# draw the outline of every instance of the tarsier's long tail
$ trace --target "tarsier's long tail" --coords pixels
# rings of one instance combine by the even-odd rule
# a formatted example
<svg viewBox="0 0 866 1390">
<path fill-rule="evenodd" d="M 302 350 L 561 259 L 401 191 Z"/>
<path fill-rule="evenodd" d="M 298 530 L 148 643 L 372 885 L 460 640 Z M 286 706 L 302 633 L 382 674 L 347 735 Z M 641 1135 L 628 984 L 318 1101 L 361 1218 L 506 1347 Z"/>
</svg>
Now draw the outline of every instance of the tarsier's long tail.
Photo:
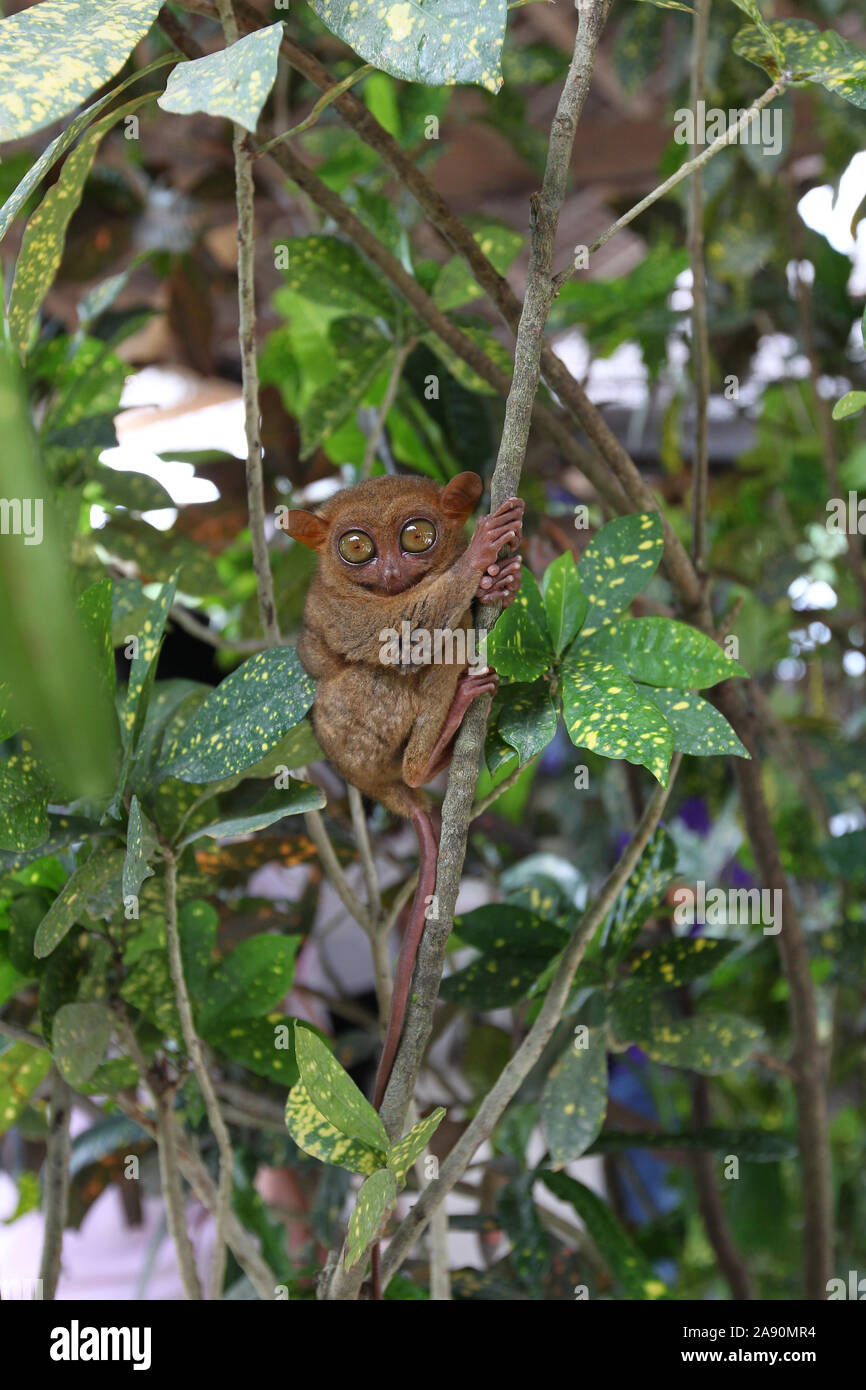
<svg viewBox="0 0 866 1390">
<path fill-rule="evenodd" d="M 379 1112 L 387 1089 L 401 1037 L 417 954 L 426 921 L 428 905 L 434 893 L 438 855 L 438 840 L 429 811 L 413 799 L 412 819 L 419 842 L 419 878 L 406 924 L 395 978 L 393 995 L 385 1040 L 376 1075 L 373 1099 L 374 1108 Z M 371 1250 L 371 1275 L 373 1300 L 381 1300 L 380 1249 L 378 1241 Z"/>
</svg>

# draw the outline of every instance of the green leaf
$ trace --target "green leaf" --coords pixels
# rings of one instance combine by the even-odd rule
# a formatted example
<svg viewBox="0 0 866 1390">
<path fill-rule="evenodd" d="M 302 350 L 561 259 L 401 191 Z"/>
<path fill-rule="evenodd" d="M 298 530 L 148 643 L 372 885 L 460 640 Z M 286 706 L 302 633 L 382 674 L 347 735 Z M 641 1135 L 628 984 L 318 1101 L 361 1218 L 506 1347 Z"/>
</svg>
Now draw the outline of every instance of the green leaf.
<svg viewBox="0 0 866 1390">
<path fill-rule="evenodd" d="M 554 1168 L 560 1168 L 582 1155 L 599 1134 L 606 1114 L 608 1078 L 604 1030 L 588 1029 L 588 1047 L 579 1049 L 572 1042 L 563 1052 L 549 1073 L 540 1101 L 540 1118 Z"/>
<path fill-rule="evenodd" d="M 623 618 L 580 643 L 580 654 L 595 656 L 616 666 L 635 680 L 652 686 L 690 689 L 711 687 L 728 678 L 747 674 L 740 664 L 728 657 L 712 639 L 688 624 L 663 617 L 643 617 L 635 619 Z"/>
<path fill-rule="evenodd" d="M 383 317 L 391 320 L 396 314 L 396 303 L 386 286 L 373 272 L 358 250 L 350 243 L 334 236 L 312 235 L 287 239 L 289 264 L 283 272 L 286 284 L 293 292 L 320 305 L 336 308 L 366 317 Z"/>
<path fill-rule="evenodd" d="M 649 1027 L 645 1030 L 637 1026 L 629 1037 L 619 1036 L 619 1041 L 637 1044 L 653 1060 L 663 1065 L 683 1068 L 707 1074 L 718 1074 L 742 1065 L 755 1049 L 762 1035 L 762 1028 L 733 1014 L 697 1015 L 690 1018 L 678 1018 L 657 1002 L 649 1015 Z"/>
<path fill-rule="evenodd" d="M 112 1018 L 110 1010 L 105 1004 L 94 1002 L 72 1002 L 63 1005 L 55 1015 L 52 1028 L 52 1052 L 63 1077 L 71 1086 L 80 1087 L 87 1082 L 105 1057 L 112 1031 Z"/>
<path fill-rule="evenodd" d="M 95 124 L 67 157 L 59 176 L 27 223 L 17 260 L 7 313 L 10 340 L 22 355 L 27 351 L 41 305 L 53 282 L 61 261 L 68 224 L 79 203 L 102 138 L 118 119 L 152 101 L 153 93 L 147 93 L 130 101 Z M 0 56 L 0 72 L 4 65 Z"/>
<path fill-rule="evenodd" d="M 133 795 L 131 799 L 127 831 L 127 847 L 122 874 L 122 895 L 125 902 L 128 897 L 137 897 L 143 881 L 154 873 L 147 862 L 156 849 L 156 836 L 147 818 L 142 812 L 137 796 Z"/>
<path fill-rule="evenodd" d="M 550 1273 L 551 1251 L 551 1239 L 548 1231 L 542 1222 L 538 1207 L 534 1199 L 535 1171 L 520 1173 L 506 1184 L 496 1199 L 496 1214 L 511 1244 L 509 1262 L 514 1268 L 521 1282 L 529 1291 L 532 1298 L 541 1302 L 544 1296 L 544 1279 Z"/>
<path fill-rule="evenodd" d="M 477 394 L 496 396 L 496 388 L 474 370 L 466 360 L 436 334 L 430 333 L 422 335 L 422 340 L 444 364 L 456 381 L 466 389 Z M 509 351 L 489 330 L 461 320 L 454 320 L 457 327 L 510 379 L 513 371 L 513 362 Z"/>
<path fill-rule="evenodd" d="M 249 658 L 210 693 L 182 729 L 165 745 L 159 762 L 164 773 L 186 782 L 205 783 L 229 777 L 258 763 L 304 717 L 313 702 L 314 684 L 303 668 L 293 647 L 275 647 Z"/>
<path fill-rule="evenodd" d="M 508 903 L 487 904 L 455 918 L 454 931 L 461 941 L 483 952 L 525 953 L 532 956 L 554 955 L 567 944 L 568 933 L 553 922 L 523 907 Z"/>
<path fill-rule="evenodd" d="M 703 698 L 692 692 L 675 689 L 666 689 L 637 685 L 638 694 L 658 707 L 673 731 L 674 749 L 693 756 L 708 756 L 725 755 L 749 758 L 749 754 L 724 716 Z"/>
<path fill-rule="evenodd" d="M 471 0 L 426 0 L 423 6 L 413 0 L 385 0 L 381 5 L 358 5 L 357 0 L 311 0 L 313 10 L 330 30 L 351 47 L 363 60 L 396 77 L 430 86 L 476 83 L 495 93 L 501 85 L 500 56 L 505 34 L 508 0 L 488 0 L 481 8 Z"/>
<path fill-rule="evenodd" d="M 15 852 L 27 851 L 41 846 L 49 835 L 50 824 L 47 812 L 47 799 L 51 784 L 44 770 L 29 751 L 14 754 L 0 762 L 0 849 Z"/>
<path fill-rule="evenodd" d="M 552 665 L 553 655 L 548 636 L 545 609 L 538 586 L 531 572 L 523 566 L 521 588 L 512 604 L 502 614 L 488 636 L 486 653 L 488 661 L 500 675 L 515 681 L 534 681 Z"/>
<path fill-rule="evenodd" d="M 44 0 L 39 4 L 0 22 L 0 142 L 17 140 L 60 119 L 119 72 L 135 46 L 149 30 L 161 6 L 161 0 Z"/>
<path fill-rule="evenodd" d="M 689 13 L 694 13 L 693 7 L 687 5 L 680 0 L 644 0 L 645 3 L 649 3 L 657 8 L 683 11 Z"/>
<path fill-rule="evenodd" d="M 316 1107 L 302 1081 L 292 1086 L 287 1100 L 286 1115 L 287 1128 L 298 1147 L 314 1158 L 357 1173 L 371 1174 L 384 1167 L 387 1144 L 371 1147 L 357 1139 L 351 1138 L 330 1123 Z M 296 1028 L 296 1038 L 302 1030 Z"/>
<path fill-rule="evenodd" d="M 669 885 L 675 874 L 677 865 L 677 847 L 668 832 L 659 826 L 643 852 L 627 884 L 618 896 L 602 930 L 601 938 L 604 951 L 612 950 L 617 959 L 621 960 L 639 934 L 644 922 L 657 913 L 664 903 Z"/>
<path fill-rule="evenodd" d="M 656 706 L 640 698 L 632 681 L 617 668 L 603 661 L 583 656 L 583 648 L 579 646 L 565 657 L 562 667 L 562 691 L 564 720 L 572 742 L 604 756 L 646 766 L 663 786 L 667 784 L 667 777 L 673 750 L 672 730 Z"/>
<path fill-rule="evenodd" d="M 660 514 L 655 511 L 616 518 L 601 528 L 584 551 L 577 566 L 582 589 L 588 600 L 587 612 L 580 638 L 587 638 L 623 613 L 637 593 L 645 588 L 661 557 L 664 533 Z"/>
<path fill-rule="evenodd" d="M 116 689 L 116 668 L 112 635 L 112 580 L 107 576 L 87 588 L 79 597 L 76 605 L 84 627 L 91 639 L 101 671 L 105 691 L 108 698 L 113 701 Z"/>
<path fill-rule="evenodd" d="M 353 1267 L 361 1258 L 374 1239 L 385 1218 L 396 1203 L 397 1185 L 395 1174 L 386 1168 L 367 1177 L 360 1189 L 349 1222 L 345 1263 L 347 1268 Z"/>
<path fill-rule="evenodd" d="M 386 1157 L 387 1166 L 392 1170 L 401 1188 L 405 1182 L 407 1173 L 428 1145 L 430 1139 L 446 1114 L 444 1107 L 439 1106 L 430 1115 L 416 1123 L 402 1139 L 388 1149 Z"/>
<path fill-rule="evenodd" d="M 179 844 L 181 849 L 204 836 L 222 837 L 246 834 L 263 829 L 291 815 L 300 814 L 311 809 L 322 809 L 326 804 L 326 796 L 318 786 L 293 779 L 285 790 L 272 790 L 249 814 L 231 817 L 198 827 L 189 833 Z"/>
<path fill-rule="evenodd" d="M 455 255 L 443 267 L 436 279 L 432 296 L 438 307 L 446 311 L 483 298 L 485 292 L 480 286 L 463 258 Z M 523 245 L 524 237 L 512 229 L 497 223 L 487 223 L 473 229 L 472 233 L 482 252 L 500 274 L 504 275 Z"/>
<path fill-rule="evenodd" d="M 49 1072 L 52 1060 L 49 1053 L 16 1041 L 0 1055 L 0 1134 L 5 1133 L 15 1122 L 28 1105 L 31 1096 Z M 2 1021 L 0 1021 L 0 1035 L 2 1035 Z"/>
<path fill-rule="evenodd" d="M 543 577 L 541 589 L 544 600 L 548 629 L 555 653 L 559 656 L 577 634 L 586 616 L 588 601 L 582 590 L 580 578 L 573 554 L 567 551 L 549 565 Z"/>
<path fill-rule="evenodd" d="M 201 1017 L 201 1027 L 204 1032 L 212 1033 L 217 1026 L 265 1014 L 285 997 L 292 985 L 295 958 L 300 941 L 299 936 L 285 937 L 264 933 L 244 940 L 213 968 L 206 986 Z"/>
<path fill-rule="evenodd" d="M 860 413 L 866 406 L 866 391 L 858 390 L 853 390 L 841 397 L 834 405 L 832 413 L 833 420 L 842 420 Z"/>
<path fill-rule="evenodd" d="M 629 965 L 626 988 L 638 988 L 648 992 L 680 986 L 712 970 L 733 950 L 737 943 L 709 937 L 675 939 L 655 948 L 642 951 Z"/>
<path fill-rule="evenodd" d="M 142 1013 L 166 1037 L 182 1043 L 182 1031 L 176 1005 L 174 987 L 171 978 L 167 955 L 164 949 L 157 951 L 148 951 L 128 975 L 120 990 L 121 997 Z"/>
<path fill-rule="evenodd" d="M 168 616 L 176 595 L 177 575 L 162 584 L 159 592 L 152 602 L 138 638 L 137 652 L 132 659 L 122 722 L 122 729 L 127 747 L 135 747 L 146 716 L 150 693 L 155 679 L 156 663 Z"/>
<path fill-rule="evenodd" d="M 395 346 L 373 327 L 362 320 L 358 323 L 361 329 L 351 357 L 343 357 L 339 368 L 327 383 L 316 391 L 304 409 L 301 419 L 301 457 L 306 459 L 328 437 L 351 417 L 371 388 L 380 374 L 390 372 L 395 356 Z"/>
<path fill-rule="evenodd" d="M 544 750 L 555 736 L 558 722 L 558 712 L 553 702 L 549 685 L 544 680 L 531 683 L 521 683 L 505 686 L 501 692 L 496 728 L 497 734 L 518 752 L 520 767 Z"/>
<path fill-rule="evenodd" d="M 793 82 L 814 81 L 862 109 L 866 109 L 866 53 L 831 29 L 821 31 L 811 20 L 786 19 L 767 22 L 761 28 L 749 26 L 739 31 L 732 42 L 736 53 L 766 70 L 775 79 L 783 70 L 791 73 Z"/>
<path fill-rule="evenodd" d="M 210 968 L 212 952 L 216 943 L 219 919 L 216 910 L 207 902 L 196 899 L 182 904 L 178 913 L 178 926 L 184 975 L 191 996 L 196 1000 L 203 997 Z"/>
<path fill-rule="evenodd" d="M 34 954 L 41 959 L 50 955 L 71 928 L 87 911 L 94 897 L 108 890 L 120 903 L 121 877 L 125 854 L 123 850 L 98 846 L 87 861 L 74 871 L 40 923 L 34 940 Z"/>
<path fill-rule="evenodd" d="M 383 1153 L 389 1148 L 389 1141 L 381 1119 L 322 1040 L 308 1027 L 298 1024 L 295 1030 L 296 1055 L 301 1081 L 315 1106 L 323 1117 L 343 1134 Z"/>
<path fill-rule="evenodd" d="M 464 968 L 443 979 L 440 989 L 440 996 L 457 1004 L 483 1011 L 515 1005 L 525 997 L 549 963 L 550 952 L 535 954 L 528 952 L 506 956 L 502 951 L 497 954 L 483 955 Z"/>
<path fill-rule="evenodd" d="M 667 1292 L 665 1285 L 657 1277 L 643 1254 L 621 1227 L 608 1206 L 585 1185 L 563 1173 L 543 1173 L 543 1181 L 554 1196 L 572 1205 L 609 1269 L 621 1286 L 628 1298 L 638 1300 L 663 1298 Z"/>
<path fill-rule="evenodd" d="M 239 1020 L 218 1029 L 208 1040 L 223 1053 L 255 1074 L 269 1079 L 285 1087 L 295 1087 L 299 1077 L 294 1048 L 294 1029 L 289 1026 L 291 1022 L 283 1013 L 275 1013 L 262 1018 Z M 288 1028 L 290 1044 L 287 1048 L 277 1047 L 277 1030 Z"/>
<path fill-rule="evenodd" d="M 20 987 L 27 982 L 28 977 L 17 970 L 9 958 L 8 939 L 8 933 L 3 933 L 0 937 L 0 1006 L 17 992 Z"/>
<path fill-rule="evenodd" d="M 164 111 L 180 114 L 205 113 L 214 116 L 224 116 L 253 134 L 276 77 L 279 51 L 283 36 L 283 25 L 281 21 L 245 36 L 227 47 L 197 59 L 179 64 L 172 71 L 158 104 Z"/>
</svg>

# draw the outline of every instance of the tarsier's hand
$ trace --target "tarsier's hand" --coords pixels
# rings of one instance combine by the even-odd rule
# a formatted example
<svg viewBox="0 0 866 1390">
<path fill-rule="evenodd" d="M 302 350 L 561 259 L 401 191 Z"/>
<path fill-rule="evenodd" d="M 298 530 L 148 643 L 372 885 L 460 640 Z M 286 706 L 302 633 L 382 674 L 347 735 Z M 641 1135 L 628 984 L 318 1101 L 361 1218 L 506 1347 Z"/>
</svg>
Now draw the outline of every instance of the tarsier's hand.
<svg viewBox="0 0 866 1390">
<path fill-rule="evenodd" d="M 513 551 L 521 541 L 524 504 L 519 498 L 509 498 L 492 514 L 484 517 L 480 520 L 466 554 L 469 563 L 486 575 L 497 579 L 499 586 L 504 588 L 504 569 L 511 561 L 498 562 L 499 551 L 507 545 Z M 489 594 L 491 585 L 483 591 Z"/>
<path fill-rule="evenodd" d="M 513 602 L 521 586 L 522 580 L 522 563 L 519 557 L 490 565 L 481 581 L 476 597 L 483 603 L 500 602 L 504 609 Z"/>
</svg>

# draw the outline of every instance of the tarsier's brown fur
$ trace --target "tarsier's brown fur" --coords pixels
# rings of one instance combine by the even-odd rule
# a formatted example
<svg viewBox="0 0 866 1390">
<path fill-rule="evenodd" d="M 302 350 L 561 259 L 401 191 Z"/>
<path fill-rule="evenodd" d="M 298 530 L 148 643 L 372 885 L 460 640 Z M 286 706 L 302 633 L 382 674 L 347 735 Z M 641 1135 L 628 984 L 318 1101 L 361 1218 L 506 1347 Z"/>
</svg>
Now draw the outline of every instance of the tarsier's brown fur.
<svg viewBox="0 0 866 1390">
<path fill-rule="evenodd" d="M 312 717 L 317 739 L 331 763 L 349 783 L 414 823 L 420 850 L 419 883 L 407 921 L 384 1048 L 375 1087 L 374 1105 L 380 1107 L 398 1044 L 427 903 L 434 892 L 438 844 L 422 787 L 448 764 L 463 714 L 475 698 L 496 691 L 496 674 L 487 668 L 445 664 L 400 667 L 382 663 L 383 631 L 412 631 L 470 630 L 473 599 L 511 603 L 520 585 L 520 560 L 498 561 L 499 550 L 518 546 L 524 505 L 513 497 L 480 523 L 469 543 L 463 529 L 481 494 L 481 480 L 473 473 L 462 473 L 445 486 L 417 477 L 379 477 L 337 493 L 314 512 L 290 511 L 288 533 L 317 552 L 320 562 L 308 594 L 298 652 L 305 669 L 318 681 Z M 403 544 L 407 523 L 420 520 L 435 527 L 435 542 L 421 553 L 410 553 Z M 338 548 L 349 534 L 360 533 L 376 547 L 370 560 L 350 564 Z"/>
</svg>

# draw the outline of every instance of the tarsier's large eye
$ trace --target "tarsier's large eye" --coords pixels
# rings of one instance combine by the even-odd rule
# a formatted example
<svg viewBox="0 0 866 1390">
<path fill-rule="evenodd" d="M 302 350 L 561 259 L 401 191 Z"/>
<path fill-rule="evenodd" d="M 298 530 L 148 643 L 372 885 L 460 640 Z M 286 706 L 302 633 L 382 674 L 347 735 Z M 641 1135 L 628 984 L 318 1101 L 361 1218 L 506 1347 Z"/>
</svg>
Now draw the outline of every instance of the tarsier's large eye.
<svg viewBox="0 0 866 1390">
<path fill-rule="evenodd" d="M 352 564 L 361 564 L 371 559 L 376 553 L 374 543 L 370 536 L 360 530 L 351 530 L 342 536 L 338 545 L 340 555 L 348 562 Z"/>
<path fill-rule="evenodd" d="M 436 539 L 436 528 L 429 520 L 417 518 L 408 522 L 401 531 L 400 538 L 400 543 L 403 550 L 410 553 L 419 553 L 429 549 L 434 543 Z"/>
</svg>

